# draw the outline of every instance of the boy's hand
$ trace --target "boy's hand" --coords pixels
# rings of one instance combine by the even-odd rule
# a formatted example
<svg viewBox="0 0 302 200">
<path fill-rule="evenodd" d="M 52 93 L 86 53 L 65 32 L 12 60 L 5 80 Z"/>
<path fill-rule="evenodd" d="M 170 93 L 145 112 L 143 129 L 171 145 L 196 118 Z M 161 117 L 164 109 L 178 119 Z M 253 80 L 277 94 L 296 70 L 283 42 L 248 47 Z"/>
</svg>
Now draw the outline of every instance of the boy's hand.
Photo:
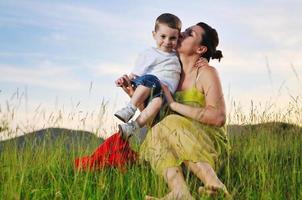
<svg viewBox="0 0 302 200">
<path fill-rule="evenodd" d="M 115 83 L 117 87 L 122 87 L 126 82 L 125 83 L 125 78 L 123 77 L 128 76 L 126 74 L 116 80 Z"/>
<path fill-rule="evenodd" d="M 194 67 L 201 68 L 199 67 L 209 66 L 207 59 L 203 58 L 199 58 L 196 62 L 194 66 Z"/>
<path fill-rule="evenodd" d="M 117 87 L 122 87 L 123 91 L 124 90 L 131 98 L 134 92 L 134 89 L 131 84 L 131 80 L 129 79 L 128 75 L 124 74 L 126 75 L 124 75 L 116 80 L 115 82 Z"/>
</svg>

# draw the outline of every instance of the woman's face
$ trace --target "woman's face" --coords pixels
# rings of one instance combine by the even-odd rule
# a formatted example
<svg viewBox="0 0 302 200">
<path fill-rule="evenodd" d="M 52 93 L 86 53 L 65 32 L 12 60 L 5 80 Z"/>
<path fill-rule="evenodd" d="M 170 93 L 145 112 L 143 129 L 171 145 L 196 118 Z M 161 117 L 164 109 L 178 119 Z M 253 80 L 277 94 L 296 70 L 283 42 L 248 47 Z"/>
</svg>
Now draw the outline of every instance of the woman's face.
<svg viewBox="0 0 302 200">
<path fill-rule="evenodd" d="M 181 37 L 180 37 L 178 46 L 177 51 L 181 54 L 186 54 L 191 55 L 198 52 L 196 52 L 196 51 L 199 46 L 200 48 L 200 44 L 202 40 L 202 36 L 204 32 L 204 30 L 199 26 L 195 25 L 186 29 L 185 31 L 181 33 Z"/>
</svg>

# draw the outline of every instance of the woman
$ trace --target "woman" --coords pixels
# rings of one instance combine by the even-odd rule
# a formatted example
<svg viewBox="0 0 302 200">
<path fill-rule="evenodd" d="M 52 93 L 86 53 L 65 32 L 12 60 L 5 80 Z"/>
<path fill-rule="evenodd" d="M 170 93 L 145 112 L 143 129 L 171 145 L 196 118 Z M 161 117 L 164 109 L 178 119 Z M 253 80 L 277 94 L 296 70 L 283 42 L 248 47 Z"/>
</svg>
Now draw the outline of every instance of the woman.
<svg viewBox="0 0 302 200">
<path fill-rule="evenodd" d="M 170 114 L 152 128 L 148 133 L 141 147 L 140 153 L 140 157 L 149 162 L 154 170 L 159 174 L 163 176 L 171 191 L 162 199 L 193 199 L 185 182 L 180 165 L 183 163 L 204 183 L 205 187 L 200 187 L 199 192 L 215 193 L 220 190 L 228 194 L 225 186 L 218 178 L 214 170 L 219 166 L 219 157 L 228 151 L 228 141 L 223 126 L 226 120 L 225 105 L 219 77 L 215 68 L 208 65 L 200 67 L 195 67 L 196 62 L 202 57 L 208 60 L 222 57 L 221 51 L 217 51 L 216 48 L 219 42 L 216 30 L 204 23 L 200 23 L 187 29 L 182 33 L 182 37 L 178 49 L 179 57 L 182 64 L 182 73 L 180 82 L 174 99 L 164 85 L 163 88 L 169 107 L 176 114 Z M 146 199 L 157 199 L 153 197 L 146 197 Z"/>
<path fill-rule="evenodd" d="M 159 174 L 163 176 L 171 192 L 161 199 L 193 199 L 185 182 L 180 165 L 183 163 L 203 182 L 205 187 L 200 187 L 198 192 L 215 193 L 222 190 L 228 196 L 227 189 L 217 176 L 214 170 L 218 168 L 220 164 L 220 157 L 228 151 L 228 141 L 223 127 L 226 118 L 225 109 L 225 104 L 218 74 L 214 67 L 202 62 L 199 67 L 195 67 L 197 61 L 202 57 L 208 60 L 222 57 L 221 51 L 216 50 L 219 41 L 216 30 L 204 23 L 200 23 L 187 29 L 182 33 L 182 37 L 178 49 L 179 57 L 182 64 L 182 70 L 181 79 L 174 99 L 164 85 L 163 88 L 169 107 L 174 113 L 167 116 L 150 129 L 140 149 L 140 158 L 149 162 L 154 170 Z M 133 92 L 128 77 L 125 75 L 117 80 L 124 90 L 130 97 Z M 156 198 L 147 196 L 146 199 L 158 199 Z"/>
</svg>

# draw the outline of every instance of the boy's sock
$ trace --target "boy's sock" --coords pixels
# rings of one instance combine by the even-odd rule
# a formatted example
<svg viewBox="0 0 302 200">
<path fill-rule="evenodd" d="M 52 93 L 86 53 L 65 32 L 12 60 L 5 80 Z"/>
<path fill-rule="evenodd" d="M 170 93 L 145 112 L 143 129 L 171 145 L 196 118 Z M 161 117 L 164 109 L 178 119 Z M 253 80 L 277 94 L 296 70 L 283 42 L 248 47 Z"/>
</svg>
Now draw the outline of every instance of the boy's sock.
<svg viewBox="0 0 302 200">
<path fill-rule="evenodd" d="M 137 108 L 137 107 L 130 102 L 127 104 L 128 109 L 129 108 L 134 112 L 136 112 Z"/>
</svg>

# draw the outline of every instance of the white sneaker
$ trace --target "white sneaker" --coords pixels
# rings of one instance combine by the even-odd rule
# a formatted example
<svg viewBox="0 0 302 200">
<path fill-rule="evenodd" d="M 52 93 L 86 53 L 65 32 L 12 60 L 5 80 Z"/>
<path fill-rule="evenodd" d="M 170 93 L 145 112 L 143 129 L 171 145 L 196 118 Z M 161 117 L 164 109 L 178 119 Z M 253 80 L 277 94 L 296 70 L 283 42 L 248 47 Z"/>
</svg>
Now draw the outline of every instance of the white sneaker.
<svg viewBox="0 0 302 200">
<path fill-rule="evenodd" d="M 136 121 L 132 121 L 124 124 L 119 124 L 118 126 L 120 135 L 121 135 L 123 139 L 127 139 L 131 137 L 135 132 L 139 130 L 139 126 L 137 122 Z"/>
<path fill-rule="evenodd" d="M 135 112 L 136 111 L 131 108 L 127 106 L 128 107 L 125 107 L 119 110 L 114 114 L 117 118 L 126 123 L 134 116 Z"/>
</svg>

